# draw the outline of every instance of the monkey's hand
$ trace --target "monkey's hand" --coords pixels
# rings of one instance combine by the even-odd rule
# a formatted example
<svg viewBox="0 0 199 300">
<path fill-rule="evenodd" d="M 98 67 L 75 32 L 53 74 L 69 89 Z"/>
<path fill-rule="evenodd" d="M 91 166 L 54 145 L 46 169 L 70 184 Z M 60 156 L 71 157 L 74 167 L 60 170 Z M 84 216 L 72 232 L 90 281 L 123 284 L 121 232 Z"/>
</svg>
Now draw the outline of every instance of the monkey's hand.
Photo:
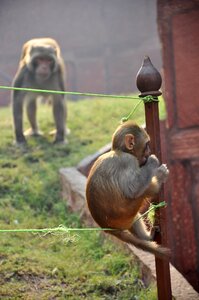
<svg viewBox="0 0 199 300">
<path fill-rule="evenodd" d="M 147 165 L 151 167 L 152 169 L 157 168 L 158 168 L 160 164 L 158 158 L 154 155 L 150 155 L 147 161 Z"/>
<path fill-rule="evenodd" d="M 169 174 L 169 171 L 166 164 L 162 164 L 157 170 L 156 172 L 156 176 L 158 180 L 159 181 L 163 183 L 164 182 L 165 182 Z"/>
</svg>

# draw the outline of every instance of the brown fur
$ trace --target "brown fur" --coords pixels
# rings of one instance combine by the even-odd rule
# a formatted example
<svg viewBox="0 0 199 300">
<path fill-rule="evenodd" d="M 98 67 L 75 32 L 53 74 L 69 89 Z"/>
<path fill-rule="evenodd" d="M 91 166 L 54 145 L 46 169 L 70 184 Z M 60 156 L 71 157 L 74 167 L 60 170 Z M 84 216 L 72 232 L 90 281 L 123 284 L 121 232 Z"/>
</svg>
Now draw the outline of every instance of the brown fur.
<svg viewBox="0 0 199 300">
<path fill-rule="evenodd" d="M 27 41 L 23 46 L 18 69 L 13 82 L 13 87 L 53 90 L 59 90 L 64 91 L 65 89 L 64 85 L 65 77 L 65 68 L 63 59 L 60 52 L 60 48 L 57 42 L 50 38 L 39 38 Z M 19 91 L 14 90 L 12 94 L 13 113 L 16 142 L 20 144 L 26 142 L 26 140 L 23 131 L 23 104 L 26 100 L 27 108 L 27 114 L 31 127 L 28 133 L 36 136 L 40 134 L 40 133 L 36 119 L 36 113 L 37 107 L 36 98 L 39 96 L 52 97 L 53 114 L 56 128 L 55 142 L 64 142 L 66 131 L 65 125 L 67 112 L 66 106 L 66 102 L 63 95 L 48 93 L 48 94 Z"/>
<path fill-rule="evenodd" d="M 168 175 L 168 170 L 165 164 L 160 166 L 158 159 L 154 155 L 150 155 L 150 150 L 148 145 L 149 137 L 146 131 L 133 122 L 129 121 L 119 126 L 113 136 L 112 143 L 112 149 L 110 152 L 100 156 L 94 164 L 88 177 L 86 191 L 87 203 L 92 216 L 97 223 L 103 228 L 111 228 L 116 230 L 106 232 L 111 234 L 123 241 L 132 244 L 141 249 L 152 253 L 160 257 L 164 257 L 169 254 L 169 250 L 159 245 L 152 241 L 153 236 L 148 232 L 142 219 L 137 220 L 139 216 L 139 211 L 141 207 L 146 199 L 151 200 L 155 194 L 157 194 L 162 184 L 166 179 Z"/>
</svg>

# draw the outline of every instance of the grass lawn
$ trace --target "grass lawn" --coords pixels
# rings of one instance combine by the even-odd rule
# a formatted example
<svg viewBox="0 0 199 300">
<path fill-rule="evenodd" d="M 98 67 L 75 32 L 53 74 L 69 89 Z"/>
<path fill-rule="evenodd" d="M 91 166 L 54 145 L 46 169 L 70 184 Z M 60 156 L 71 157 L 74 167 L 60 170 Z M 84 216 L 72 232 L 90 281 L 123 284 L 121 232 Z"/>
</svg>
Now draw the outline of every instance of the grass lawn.
<svg viewBox="0 0 199 300">
<path fill-rule="evenodd" d="M 41 130 L 45 133 L 41 138 L 28 138 L 28 146 L 24 148 L 18 148 L 13 145 L 13 133 L 11 108 L 0 108 L 0 128 L 1 132 L 0 155 L 0 229 L 37 228 L 56 227 L 61 224 L 70 227 L 82 227 L 79 216 L 68 211 L 66 203 L 62 199 L 58 170 L 62 167 L 73 166 L 86 156 L 92 153 L 110 141 L 111 137 L 121 118 L 127 115 L 136 104 L 138 100 L 88 99 L 75 102 L 68 101 L 68 125 L 71 130 L 71 134 L 68 138 L 69 144 L 56 146 L 52 144 L 52 137 L 48 134 L 53 128 L 53 122 L 51 109 L 49 105 L 39 105 L 39 112 L 38 117 Z M 81 233 L 61 236 L 48 234 L 44 236 L 28 233 L 0 233 L 0 299 L 94 299 L 134 299 L 147 300 L 156 299 L 156 287 L 145 288 L 140 276 L 139 269 L 131 256 L 105 238 L 98 232 L 79 232 Z M 141 104 L 133 117 L 140 125 L 144 122 L 143 104 Z M 163 101 L 160 101 L 161 115 L 164 110 Z M 27 120 L 24 129 L 28 128 Z"/>
</svg>

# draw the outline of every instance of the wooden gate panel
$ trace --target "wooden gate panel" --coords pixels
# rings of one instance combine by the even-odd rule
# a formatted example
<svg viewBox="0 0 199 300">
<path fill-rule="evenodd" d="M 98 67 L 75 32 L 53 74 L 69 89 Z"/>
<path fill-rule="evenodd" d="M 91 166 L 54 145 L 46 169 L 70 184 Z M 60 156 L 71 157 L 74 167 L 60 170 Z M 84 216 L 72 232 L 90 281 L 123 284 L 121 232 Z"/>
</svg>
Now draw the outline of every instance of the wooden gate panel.
<svg viewBox="0 0 199 300">
<path fill-rule="evenodd" d="M 188 1 L 175 0 L 171 1 L 165 0 L 158 0 L 158 22 L 160 37 L 162 45 L 164 80 L 164 97 L 166 101 L 167 112 L 168 116 L 167 121 L 167 150 L 168 162 L 170 170 L 170 183 L 168 189 L 167 198 L 169 205 L 168 210 L 169 230 L 168 234 L 170 246 L 172 250 L 172 262 L 182 273 L 194 287 L 199 292 L 199 106 L 198 91 L 199 81 L 198 82 L 199 67 L 199 1 L 192 0 Z"/>
</svg>

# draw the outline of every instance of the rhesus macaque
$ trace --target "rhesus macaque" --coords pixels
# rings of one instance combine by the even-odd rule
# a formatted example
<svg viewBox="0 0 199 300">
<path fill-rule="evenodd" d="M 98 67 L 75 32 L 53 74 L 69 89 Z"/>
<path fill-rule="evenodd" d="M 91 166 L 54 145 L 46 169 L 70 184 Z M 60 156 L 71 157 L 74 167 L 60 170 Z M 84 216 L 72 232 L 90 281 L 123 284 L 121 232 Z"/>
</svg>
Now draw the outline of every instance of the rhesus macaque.
<svg viewBox="0 0 199 300">
<path fill-rule="evenodd" d="M 112 142 L 112 150 L 100 156 L 93 165 L 90 171 L 87 182 L 86 193 L 87 201 L 89 209 L 93 218 L 100 227 L 105 228 L 111 228 L 116 230 L 108 231 L 104 231 L 115 236 L 121 240 L 163 258 L 170 254 L 169 249 L 160 246 L 153 241 L 153 234 L 148 231 L 142 219 L 139 219 L 140 215 L 139 210 L 144 202 L 154 197 L 158 192 L 162 184 L 167 178 L 169 172 L 165 164 L 160 165 L 159 161 L 155 155 L 151 155 L 149 144 L 150 138 L 146 131 L 133 122 L 129 121 L 119 126 L 113 135 Z"/>
<path fill-rule="evenodd" d="M 64 62 L 60 52 L 60 48 L 56 41 L 50 38 L 40 38 L 27 41 L 23 46 L 18 69 L 13 82 L 14 87 L 25 88 L 46 89 L 64 91 L 65 69 Z M 53 114 L 56 128 L 55 143 L 64 142 L 66 131 L 66 104 L 64 95 L 58 94 L 34 93 L 36 92 L 19 91 L 15 90 L 12 95 L 12 99 L 14 123 L 16 141 L 18 144 L 27 142 L 26 141 L 23 131 L 23 104 L 25 99 L 27 106 L 27 116 L 31 126 L 31 130 L 28 130 L 29 134 L 36 136 L 40 134 L 36 118 L 36 112 L 37 106 L 36 99 L 40 96 L 51 96 L 52 100 Z"/>
</svg>

